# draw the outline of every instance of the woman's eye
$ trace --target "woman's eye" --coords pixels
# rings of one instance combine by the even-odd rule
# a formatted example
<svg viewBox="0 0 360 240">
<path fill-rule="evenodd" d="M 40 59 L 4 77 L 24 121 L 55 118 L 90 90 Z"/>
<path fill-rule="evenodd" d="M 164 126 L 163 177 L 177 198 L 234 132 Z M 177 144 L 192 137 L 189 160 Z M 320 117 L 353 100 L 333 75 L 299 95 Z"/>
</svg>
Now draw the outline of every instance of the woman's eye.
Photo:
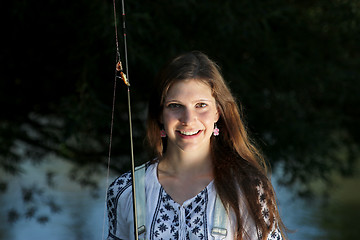
<svg viewBox="0 0 360 240">
<path fill-rule="evenodd" d="M 172 103 L 166 106 L 171 109 L 176 109 L 181 107 L 181 105 L 180 104 Z"/>
<path fill-rule="evenodd" d="M 199 108 L 206 108 L 204 107 L 209 106 L 205 103 L 200 103 L 196 104 L 196 107 Z"/>
</svg>

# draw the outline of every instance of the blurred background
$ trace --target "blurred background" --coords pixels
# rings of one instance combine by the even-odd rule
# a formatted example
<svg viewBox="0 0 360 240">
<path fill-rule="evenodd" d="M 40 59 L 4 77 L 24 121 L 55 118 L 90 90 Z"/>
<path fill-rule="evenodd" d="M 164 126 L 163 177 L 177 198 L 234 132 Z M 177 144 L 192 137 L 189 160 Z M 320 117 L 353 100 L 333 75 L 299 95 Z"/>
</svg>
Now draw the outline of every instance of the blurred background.
<svg viewBox="0 0 360 240">
<path fill-rule="evenodd" d="M 272 166 L 272 180 L 278 196 L 281 214 L 286 226 L 295 232 L 289 234 L 289 239 L 357 239 L 360 214 L 360 167 L 359 163 L 360 119 L 360 0 L 322 0 L 206 1 L 184 0 L 126 1 L 129 68 L 133 114 L 135 157 L 138 164 L 150 160 L 144 141 L 146 105 L 152 81 L 157 72 L 168 59 L 183 52 L 194 50 L 203 51 L 218 63 L 234 94 L 243 107 L 248 128 Z M 130 167 L 130 149 L 128 125 L 126 86 L 119 82 L 117 87 L 110 178 L 106 178 L 116 53 L 113 5 L 112 1 L 94 0 L 62 1 L 56 0 L 40 1 L 18 0 L 4 3 L 2 18 L 2 44 L 0 55 L 0 239 L 96 240 L 102 238 L 106 187 L 111 181 Z M 118 32 L 121 37 L 121 2 L 117 0 Z M 123 57 L 122 39 L 120 39 L 121 52 Z"/>
</svg>

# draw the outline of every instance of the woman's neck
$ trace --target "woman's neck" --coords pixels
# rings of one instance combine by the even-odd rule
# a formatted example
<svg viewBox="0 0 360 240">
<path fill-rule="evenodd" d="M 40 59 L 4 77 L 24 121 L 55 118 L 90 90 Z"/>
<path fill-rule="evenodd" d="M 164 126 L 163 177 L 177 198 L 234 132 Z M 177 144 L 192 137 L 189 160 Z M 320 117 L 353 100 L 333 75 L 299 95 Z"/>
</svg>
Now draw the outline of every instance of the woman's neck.
<svg viewBox="0 0 360 240">
<path fill-rule="evenodd" d="M 164 155 L 159 164 L 159 170 L 165 173 L 173 176 L 182 177 L 192 177 L 197 176 L 212 175 L 213 169 L 210 151 L 206 152 L 190 152 L 176 151 L 172 151 L 169 149 Z"/>
<path fill-rule="evenodd" d="M 181 205 L 187 200 L 195 196 L 205 188 L 213 179 L 213 169 L 210 151 L 198 151 L 194 152 L 172 151 L 168 149 L 160 161 L 157 170 L 158 178 L 160 183 L 165 190 L 171 197 L 173 200 Z"/>
</svg>

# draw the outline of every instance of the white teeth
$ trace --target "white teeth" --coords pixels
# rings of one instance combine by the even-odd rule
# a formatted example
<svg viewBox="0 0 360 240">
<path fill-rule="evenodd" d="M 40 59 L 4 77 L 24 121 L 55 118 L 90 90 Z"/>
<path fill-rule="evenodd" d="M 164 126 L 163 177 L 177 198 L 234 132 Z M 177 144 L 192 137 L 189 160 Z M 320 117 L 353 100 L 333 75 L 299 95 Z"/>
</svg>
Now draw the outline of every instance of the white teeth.
<svg viewBox="0 0 360 240">
<path fill-rule="evenodd" d="M 180 131 L 181 134 L 189 136 L 197 134 L 199 131 L 188 132 L 184 131 Z"/>
</svg>

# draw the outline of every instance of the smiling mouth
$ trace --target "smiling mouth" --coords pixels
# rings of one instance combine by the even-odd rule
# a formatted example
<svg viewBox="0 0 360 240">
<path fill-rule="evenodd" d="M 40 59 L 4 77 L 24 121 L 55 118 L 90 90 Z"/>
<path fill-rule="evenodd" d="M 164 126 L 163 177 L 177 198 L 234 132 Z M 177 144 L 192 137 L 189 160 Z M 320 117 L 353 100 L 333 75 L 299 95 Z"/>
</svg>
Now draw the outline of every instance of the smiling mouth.
<svg viewBox="0 0 360 240">
<path fill-rule="evenodd" d="M 193 136 L 198 134 L 202 131 L 200 130 L 196 131 L 189 131 L 191 132 L 187 131 L 177 131 L 182 135 L 189 136 Z"/>
</svg>

